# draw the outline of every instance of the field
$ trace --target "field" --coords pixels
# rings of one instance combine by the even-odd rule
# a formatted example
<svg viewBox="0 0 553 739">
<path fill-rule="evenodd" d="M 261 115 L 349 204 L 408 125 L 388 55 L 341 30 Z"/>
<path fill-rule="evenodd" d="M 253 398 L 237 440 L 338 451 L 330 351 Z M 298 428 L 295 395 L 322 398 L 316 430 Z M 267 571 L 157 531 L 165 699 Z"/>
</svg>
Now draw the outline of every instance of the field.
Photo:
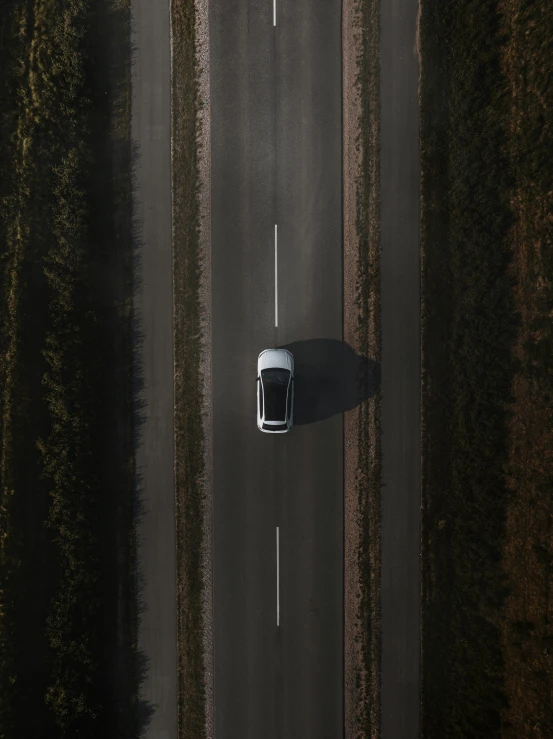
<svg viewBox="0 0 553 739">
<path fill-rule="evenodd" d="M 28 2 L 5 0 L 0 19 L 0 104 L 2 111 L 0 210 L 0 357 L 1 477 L 0 500 L 0 736 L 94 736 L 130 732 L 136 694 L 134 588 L 134 483 L 133 479 L 134 419 L 131 383 L 131 269 L 130 23 L 128 3 L 123 0 L 56 0 Z"/>
<path fill-rule="evenodd" d="M 551 606 L 549 594 L 553 559 L 551 532 L 553 493 L 553 377 L 551 361 L 553 345 L 553 251 L 550 111 L 553 101 L 550 73 L 553 61 L 553 9 L 549 3 L 423 0 L 419 41 L 422 55 L 421 95 L 423 319 L 423 709 L 423 737 L 547 737 L 553 735 Z"/>
</svg>

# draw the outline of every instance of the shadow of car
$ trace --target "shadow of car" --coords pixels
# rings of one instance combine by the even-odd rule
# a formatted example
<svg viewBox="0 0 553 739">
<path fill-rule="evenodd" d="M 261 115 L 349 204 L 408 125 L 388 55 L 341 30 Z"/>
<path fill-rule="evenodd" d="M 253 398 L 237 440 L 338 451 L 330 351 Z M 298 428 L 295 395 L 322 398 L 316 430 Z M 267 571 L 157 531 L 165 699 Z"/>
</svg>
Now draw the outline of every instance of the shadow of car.
<svg viewBox="0 0 553 739">
<path fill-rule="evenodd" d="M 356 407 L 364 400 L 374 396 L 380 386 L 380 363 L 357 354 L 352 347 L 343 341 L 330 339 L 309 339 L 280 346 L 293 354 L 295 367 L 294 424 L 301 425 L 320 421 Z"/>
</svg>

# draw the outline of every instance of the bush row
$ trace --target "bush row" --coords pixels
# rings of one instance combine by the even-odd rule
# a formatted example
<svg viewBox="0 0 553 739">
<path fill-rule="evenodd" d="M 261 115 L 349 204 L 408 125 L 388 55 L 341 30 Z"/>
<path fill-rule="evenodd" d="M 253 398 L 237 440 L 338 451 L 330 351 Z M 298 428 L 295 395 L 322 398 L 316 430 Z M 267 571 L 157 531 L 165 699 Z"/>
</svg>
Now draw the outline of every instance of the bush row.
<svg viewBox="0 0 553 739">
<path fill-rule="evenodd" d="M 2 323 L 1 363 L 3 386 L 2 538 L 0 640 L 12 648 L 3 652 L 0 667 L 0 737 L 14 736 L 23 729 L 30 735 L 31 721 L 53 736 L 97 736 L 105 730 L 105 693 L 103 663 L 101 556 L 102 502 L 105 496 L 99 475 L 101 372 L 104 343 L 99 328 L 92 283 L 93 242 L 90 236 L 89 183 L 94 162 L 90 146 L 91 130 L 90 74 L 95 65 L 90 56 L 91 21 L 97 7 L 91 0 L 55 0 L 28 2 L 9 0 L 9 14 L 3 15 L 0 44 L 2 58 L 13 58 L 12 81 L 0 90 L 10 144 L 0 152 L 7 176 L 2 184 L 2 199 L 11 206 L 2 213 L 2 231 L 9 236 L 2 259 L 0 319 Z M 33 664 L 24 664 L 26 629 L 29 623 L 44 634 L 44 649 Z M 37 615 L 33 622 L 27 611 L 34 598 L 28 583 L 36 583 L 42 574 L 48 582 L 36 591 Z M 44 516 L 40 522 L 30 522 L 32 508 Z M 23 569 L 12 566 L 20 558 L 29 564 Z M 31 523 L 40 534 L 35 541 L 30 535 Z M 32 684 L 34 693 L 28 693 L 20 686 Z M 11 386 L 4 382 L 8 374 L 15 379 Z M 15 286 L 6 305 L 10 284 Z"/>
</svg>

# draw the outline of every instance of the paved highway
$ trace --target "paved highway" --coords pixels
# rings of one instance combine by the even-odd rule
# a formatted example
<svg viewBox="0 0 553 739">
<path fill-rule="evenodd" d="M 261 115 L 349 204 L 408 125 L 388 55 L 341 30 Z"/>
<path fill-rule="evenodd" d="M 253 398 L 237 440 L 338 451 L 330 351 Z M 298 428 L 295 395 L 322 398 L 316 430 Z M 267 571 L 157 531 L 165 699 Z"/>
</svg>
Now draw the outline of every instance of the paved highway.
<svg viewBox="0 0 553 739">
<path fill-rule="evenodd" d="M 215 731 L 217 739 L 335 739 L 343 735 L 343 524 L 342 395 L 336 393 L 337 377 L 350 360 L 342 345 L 341 32 L 341 1 L 224 0 L 210 3 L 212 157 L 212 288 L 214 495 L 214 619 Z M 273 346 L 289 346 L 296 356 L 297 425 L 290 434 L 274 437 L 260 433 L 255 424 L 256 362 L 260 350 Z M 301 387 L 317 389 L 308 396 Z"/>
<path fill-rule="evenodd" d="M 382 516 L 382 588 L 381 592 L 382 654 L 381 690 L 382 694 L 382 739 L 416 739 L 420 732 L 420 349 L 420 185 L 418 79 L 419 69 L 416 45 L 417 0 L 381 0 L 381 178 L 382 372 L 382 441 L 383 463 Z"/>
<path fill-rule="evenodd" d="M 144 336 L 138 359 L 145 386 L 141 394 L 144 418 L 137 455 L 137 470 L 144 503 L 144 514 L 138 526 L 140 574 L 143 585 L 141 597 L 144 608 L 139 627 L 138 646 L 145 663 L 145 676 L 140 688 L 140 716 L 143 736 L 153 739 L 176 739 L 177 723 L 177 681 L 175 518 L 173 468 L 173 363 L 170 138 L 170 52 L 168 0 L 132 0 L 133 36 L 134 56 L 132 70 L 132 135 L 137 157 L 134 169 L 136 185 L 134 214 L 138 225 L 137 279 L 134 291 L 134 306 L 138 316 L 137 329 Z"/>
</svg>

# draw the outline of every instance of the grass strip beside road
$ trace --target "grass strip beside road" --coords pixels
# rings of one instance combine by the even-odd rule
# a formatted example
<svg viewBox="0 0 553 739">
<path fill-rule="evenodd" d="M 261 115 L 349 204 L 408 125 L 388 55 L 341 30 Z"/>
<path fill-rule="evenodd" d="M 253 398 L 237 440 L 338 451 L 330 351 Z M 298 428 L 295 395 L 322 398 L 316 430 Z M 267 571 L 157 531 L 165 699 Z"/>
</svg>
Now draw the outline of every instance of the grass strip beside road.
<svg viewBox="0 0 553 739">
<path fill-rule="evenodd" d="M 423 0 L 421 22 L 422 81 L 421 86 L 423 370 L 423 502 L 422 522 L 423 694 L 423 737 L 553 736 L 553 714 L 550 688 L 553 670 L 549 654 L 553 644 L 549 600 L 552 570 L 553 390 L 550 358 L 553 352 L 553 280 L 550 166 L 552 151 L 548 112 L 553 104 L 551 81 L 553 9 L 546 3 Z"/>
<path fill-rule="evenodd" d="M 178 733 L 179 737 L 201 739 L 209 735 L 211 723 L 210 633 L 211 571 L 210 549 L 211 517 L 208 459 L 210 441 L 207 437 L 210 414 L 210 389 L 205 385 L 209 374 L 209 323 L 204 322 L 210 311 L 209 291 L 205 284 L 209 269 L 202 237 L 201 178 L 201 157 L 206 155 L 201 146 L 203 127 L 209 124 L 201 115 L 201 66 L 209 61 L 200 59 L 199 45 L 207 40 L 200 37 L 207 31 L 201 20 L 207 7 L 201 0 L 171 0 L 172 70 L 172 180 L 173 202 L 173 266 L 175 401 L 175 477 L 177 544 Z"/>
<path fill-rule="evenodd" d="M 352 0 L 343 5 L 344 164 L 344 341 L 361 356 L 380 364 L 380 235 L 379 212 L 380 189 L 379 126 L 379 0 Z M 345 657 L 345 730 L 347 739 L 377 739 L 380 734 L 380 507 L 381 461 L 380 423 L 381 393 L 379 386 L 374 393 L 362 388 L 361 395 L 364 399 L 358 407 L 344 414 L 345 605 L 344 644 Z M 360 383 L 373 383 L 375 378 L 360 377 Z"/>
</svg>

